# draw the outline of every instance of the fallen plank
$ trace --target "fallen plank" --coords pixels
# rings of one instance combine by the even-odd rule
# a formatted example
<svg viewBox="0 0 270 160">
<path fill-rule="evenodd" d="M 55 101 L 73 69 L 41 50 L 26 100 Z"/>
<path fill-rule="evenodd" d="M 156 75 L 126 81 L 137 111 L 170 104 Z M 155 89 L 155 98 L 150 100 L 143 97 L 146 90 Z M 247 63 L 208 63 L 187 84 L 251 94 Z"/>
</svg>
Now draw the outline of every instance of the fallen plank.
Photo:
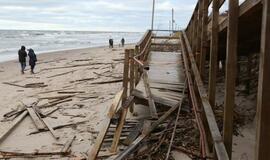
<svg viewBox="0 0 270 160">
<path fill-rule="evenodd" d="M 158 117 L 156 108 L 152 93 L 150 88 L 148 75 L 147 71 L 144 71 L 143 74 L 143 79 L 145 90 L 147 96 L 149 108 L 150 110 L 150 114 L 152 118 L 157 119 Z"/>
<path fill-rule="evenodd" d="M 25 86 L 23 85 L 19 85 L 14 83 L 4 82 L 2 83 L 4 84 L 18 87 L 25 88 Z"/>
<path fill-rule="evenodd" d="M 45 113 L 44 116 L 46 117 L 50 115 L 61 108 L 57 107 L 56 108 L 52 110 Z"/>
<path fill-rule="evenodd" d="M 88 154 L 88 156 L 89 160 L 95 160 L 99 151 L 104 140 L 104 138 L 109 127 L 111 122 L 111 120 L 115 113 L 121 101 L 123 94 L 123 88 L 121 91 L 117 93 L 114 99 L 112 104 L 109 109 L 108 114 L 106 116 L 105 120 L 103 120 L 103 126 L 97 138 L 93 148 Z"/>
<path fill-rule="evenodd" d="M 48 78 L 52 78 L 60 76 L 66 75 L 70 73 L 72 73 L 77 70 L 73 70 L 71 71 L 70 71 L 58 74 L 52 76 L 46 77 Z"/>
<path fill-rule="evenodd" d="M 76 125 L 88 122 L 88 120 L 83 121 L 75 122 L 64 124 L 58 125 L 53 127 L 51 127 L 55 130 L 67 127 L 76 126 Z M 46 128 L 44 129 L 45 130 L 39 131 L 30 132 L 28 135 L 36 134 L 48 131 L 50 130 Z"/>
<path fill-rule="evenodd" d="M 57 96 L 43 97 L 38 98 L 41 99 L 50 99 L 48 100 L 53 99 L 64 99 L 73 97 L 75 95 L 64 95 L 62 96 Z"/>
<path fill-rule="evenodd" d="M 55 133 L 55 131 L 51 126 L 46 119 L 42 119 L 42 120 L 51 133 L 55 139 L 59 139 L 61 137 L 59 135 Z M 64 152 L 66 152 L 65 150 Z M 63 151 L 62 150 L 62 152 L 63 152 Z"/>
<path fill-rule="evenodd" d="M 90 84 L 106 84 L 115 83 L 119 83 L 123 81 L 123 79 L 119 79 L 115 80 L 106 81 L 98 82 L 93 82 Z"/>
<path fill-rule="evenodd" d="M 61 94 L 72 94 L 81 93 L 85 93 L 85 91 L 59 91 L 56 93 Z"/>
<path fill-rule="evenodd" d="M 32 158 L 38 156 L 45 156 L 60 155 L 68 155 L 68 152 L 40 152 L 28 153 L 24 153 L 12 152 L 0 151 L 0 159 L 18 158 L 28 158 L 26 157 Z"/>
<path fill-rule="evenodd" d="M 73 136 L 70 140 L 69 139 L 61 150 L 61 152 L 65 152 L 63 153 L 67 152 L 68 152 L 68 151 L 76 137 L 77 136 Z"/>
<path fill-rule="evenodd" d="M 42 121 L 38 116 L 35 111 L 32 107 L 28 107 L 27 110 L 36 127 L 38 130 L 44 130 L 46 127 Z"/>
<path fill-rule="evenodd" d="M 182 105 L 184 99 L 182 98 L 179 103 L 171 108 L 163 115 L 156 121 L 151 125 L 151 127 L 145 129 L 141 135 L 126 149 L 118 156 L 114 159 L 117 160 L 121 160 L 125 158 L 128 155 L 139 145 L 141 141 L 149 135 L 157 126 L 163 122 L 178 108 L 179 108 L 179 105 Z M 183 90 L 183 98 L 184 97 L 185 90 Z"/>
<path fill-rule="evenodd" d="M 1 134 L 0 139 L 0 143 L 3 142 L 3 141 L 12 131 L 28 114 L 28 111 L 24 111 L 16 120 L 17 121 L 14 121 L 11 125 L 5 132 Z"/>
<path fill-rule="evenodd" d="M 55 106 L 59 104 L 67 102 L 72 101 L 72 99 L 66 99 L 52 103 L 48 104 L 49 105 L 44 105 L 38 107 L 40 108 L 47 108 Z"/>
<path fill-rule="evenodd" d="M 170 107 L 175 106 L 178 102 L 179 101 L 172 100 L 166 99 L 168 98 L 164 98 L 160 96 L 158 96 L 153 94 L 153 98 L 155 103 Z M 147 100 L 147 96 L 145 95 L 146 94 L 136 89 L 134 89 L 133 93 L 132 91 L 132 95 L 133 95 L 138 99 Z"/>
</svg>

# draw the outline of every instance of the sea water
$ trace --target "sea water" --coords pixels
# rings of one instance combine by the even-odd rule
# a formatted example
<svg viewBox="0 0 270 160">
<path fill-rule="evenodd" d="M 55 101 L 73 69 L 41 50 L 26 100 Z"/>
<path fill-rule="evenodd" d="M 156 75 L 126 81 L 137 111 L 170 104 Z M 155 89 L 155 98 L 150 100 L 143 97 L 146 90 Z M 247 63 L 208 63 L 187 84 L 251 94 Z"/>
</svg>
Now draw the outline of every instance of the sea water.
<svg viewBox="0 0 270 160">
<path fill-rule="evenodd" d="M 137 32 L 106 32 L 84 31 L 44 31 L 22 30 L 0 30 L 0 62 L 17 59 L 18 55 L 18 51 L 23 44 L 27 49 L 31 48 L 35 50 L 36 54 L 39 54 L 47 52 L 62 50 L 84 48 L 93 47 L 108 46 L 108 41 L 111 37 L 114 41 L 114 45 L 119 45 L 122 38 L 125 38 L 126 43 L 134 43 L 138 42 L 143 35 L 143 33 Z"/>
</svg>

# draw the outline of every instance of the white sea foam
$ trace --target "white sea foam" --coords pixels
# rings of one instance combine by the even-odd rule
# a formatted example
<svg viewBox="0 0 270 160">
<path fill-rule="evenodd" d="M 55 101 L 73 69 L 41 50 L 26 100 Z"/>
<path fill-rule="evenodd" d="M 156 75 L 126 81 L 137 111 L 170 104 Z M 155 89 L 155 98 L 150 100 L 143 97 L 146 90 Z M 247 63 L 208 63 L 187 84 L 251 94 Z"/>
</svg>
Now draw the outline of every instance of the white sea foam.
<svg viewBox="0 0 270 160">
<path fill-rule="evenodd" d="M 33 48 L 37 54 L 42 53 L 49 51 L 54 51 L 59 50 L 79 48 L 92 47 L 104 46 L 108 45 L 108 40 L 111 36 L 114 40 L 114 44 L 116 45 L 120 44 L 120 41 L 123 36 L 126 40 L 126 43 L 134 43 L 138 41 L 142 37 L 143 33 L 118 32 L 104 32 L 82 31 L 29 31 L 21 30 L 23 31 L 17 30 L 0 30 L 0 62 L 10 60 L 16 59 L 18 50 L 19 50 L 21 45 L 25 45 L 27 49 L 28 48 Z"/>
</svg>

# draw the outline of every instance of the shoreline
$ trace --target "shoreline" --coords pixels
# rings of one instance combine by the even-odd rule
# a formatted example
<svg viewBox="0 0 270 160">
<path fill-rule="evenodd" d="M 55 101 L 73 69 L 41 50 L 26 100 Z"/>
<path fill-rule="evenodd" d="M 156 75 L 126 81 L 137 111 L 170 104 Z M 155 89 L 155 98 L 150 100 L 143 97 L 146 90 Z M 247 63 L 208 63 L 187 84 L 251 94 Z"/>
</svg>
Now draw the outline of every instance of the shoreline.
<svg viewBox="0 0 270 160">
<path fill-rule="evenodd" d="M 54 50 L 50 50 L 42 52 L 39 52 L 35 54 L 39 57 L 41 57 L 42 55 L 51 54 L 62 54 L 66 52 L 70 52 L 74 51 L 75 52 L 83 50 L 95 49 L 104 48 L 109 48 L 109 46 L 107 45 L 104 45 L 100 46 L 86 47 L 78 48 L 64 49 Z M 10 60 L 4 60 L 2 62 L 0 58 L 0 64 L 5 63 L 17 61 L 17 58 L 15 58 Z M 125 46 L 135 45 L 135 43 L 127 43 Z M 115 47 L 113 48 L 120 48 L 117 46 Z M 17 53 L 16 56 L 17 57 Z"/>
</svg>

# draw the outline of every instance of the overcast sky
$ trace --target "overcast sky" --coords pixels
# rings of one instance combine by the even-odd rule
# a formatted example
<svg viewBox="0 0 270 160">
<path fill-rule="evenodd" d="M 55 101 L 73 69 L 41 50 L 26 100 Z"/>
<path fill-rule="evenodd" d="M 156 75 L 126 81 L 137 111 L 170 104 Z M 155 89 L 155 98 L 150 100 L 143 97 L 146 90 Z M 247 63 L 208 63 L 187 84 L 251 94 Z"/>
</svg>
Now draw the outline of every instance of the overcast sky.
<svg viewBox="0 0 270 160">
<path fill-rule="evenodd" d="M 151 18 L 152 0 L 0 0 L 0 29 L 16 29 L 39 30 L 80 30 L 103 31 L 144 31 L 150 27 L 151 23 Z M 177 25 L 183 28 L 186 27 L 188 20 L 189 20 L 195 6 L 196 0 L 156 0 L 157 6 L 156 5 L 155 28 L 158 29 L 168 29 L 169 21 L 171 18 L 171 8 L 175 8 L 175 18 Z"/>
</svg>

